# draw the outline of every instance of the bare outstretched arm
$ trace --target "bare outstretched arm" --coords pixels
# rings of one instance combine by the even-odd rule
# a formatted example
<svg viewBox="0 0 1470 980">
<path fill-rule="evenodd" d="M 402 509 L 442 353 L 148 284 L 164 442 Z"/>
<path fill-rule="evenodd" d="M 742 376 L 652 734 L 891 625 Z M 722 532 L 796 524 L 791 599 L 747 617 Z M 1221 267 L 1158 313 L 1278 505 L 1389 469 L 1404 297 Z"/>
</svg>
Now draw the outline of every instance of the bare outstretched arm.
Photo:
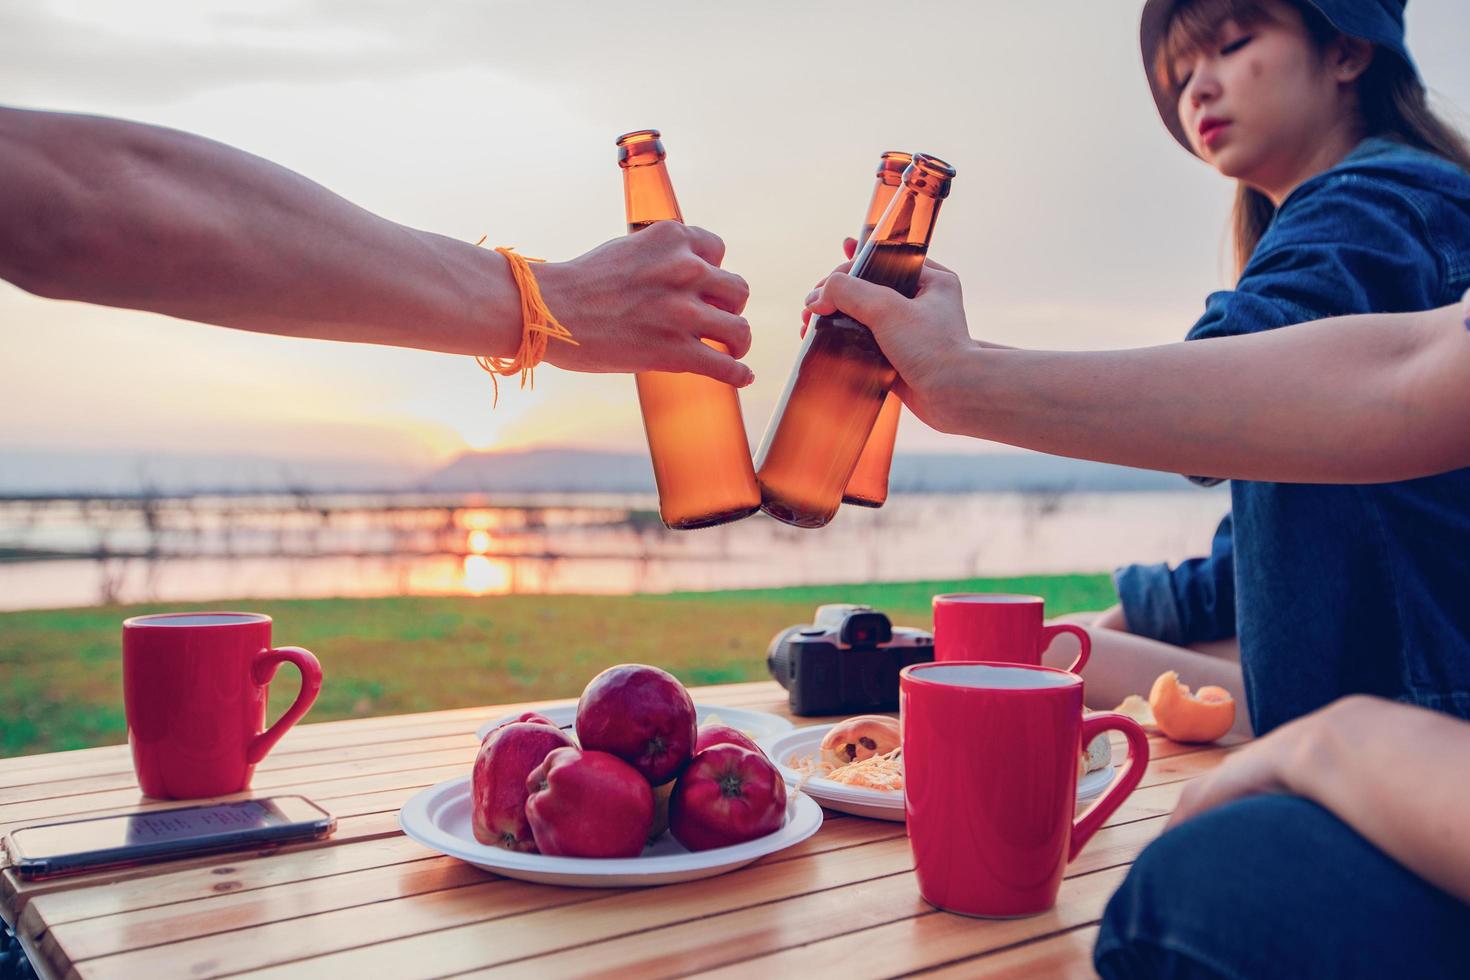
<svg viewBox="0 0 1470 980">
<path fill-rule="evenodd" d="M 462 354 L 511 355 L 521 341 L 520 299 L 505 259 L 496 252 L 385 220 L 284 167 L 220 143 L 178 131 L 114 119 L 0 107 L 0 277 L 41 296 L 156 312 L 204 323 L 277 334 L 408 347 Z M 672 224 L 608 243 L 571 261 L 536 267 L 545 301 L 579 344 L 551 343 L 548 361 L 578 371 L 690 370 L 736 384 L 749 383 L 751 371 L 736 360 L 749 348 L 749 327 L 741 315 L 749 291 L 741 278 L 719 269 L 724 243 L 707 231 Z M 725 343 L 735 358 L 700 342 L 702 336 Z"/>
<path fill-rule="evenodd" d="M 1062 352 L 1002 349 L 975 341 L 968 334 L 958 277 L 941 267 L 930 267 L 915 299 L 835 273 L 808 300 L 808 309 L 821 314 L 839 308 L 869 325 L 900 375 L 899 394 L 916 415 L 935 428 L 1061 455 L 1182 473 L 1281 482 L 1364 483 L 1402 480 L 1470 465 L 1470 337 L 1464 308 L 1454 306 L 1424 313 L 1343 317 L 1261 334 L 1120 351 Z"/>
</svg>

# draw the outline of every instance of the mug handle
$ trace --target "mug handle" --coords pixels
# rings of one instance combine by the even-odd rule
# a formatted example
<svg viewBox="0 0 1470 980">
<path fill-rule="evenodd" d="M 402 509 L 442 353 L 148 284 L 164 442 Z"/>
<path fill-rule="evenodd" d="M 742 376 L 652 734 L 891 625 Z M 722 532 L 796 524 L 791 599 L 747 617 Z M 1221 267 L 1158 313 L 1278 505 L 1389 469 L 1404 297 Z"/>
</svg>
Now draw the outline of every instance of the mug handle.
<svg viewBox="0 0 1470 980">
<path fill-rule="evenodd" d="M 1074 634 L 1079 639 L 1080 649 L 1078 657 L 1067 670 L 1072 673 L 1080 673 L 1090 657 L 1091 643 L 1090 635 L 1085 628 L 1074 624 L 1059 624 L 1043 627 L 1040 633 L 1038 651 L 1038 663 L 1042 653 L 1044 653 L 1056 636 L 1066 633 Z"/>
<path fill-rule="evenodd" d="M 287 731 L 305 715 L 317 698 L 323 682 L 323 672 L 317 658 L 307 649 L 296 647 L 283 647 L 272 649 L 264 649 L 259 652 L 252 667 L 253 681 L 261 687 L 269 683 L 282 663 L 289 662 L 297 667 L 301 675 L 301 688 L 294 702 L 278 720 L 265 731 L 255 736 L 248 747 L 246 761 L 250 766 L 259 763 Z"/>
<path fill-rule="evenodd" d="M 1128 756 L 1123 770 L 1114 782 L 1073 824 L 1068 861 L 1075 859 L 1090 838 L 1124 801 L 1142 779 L 1150 757 L 1148 738 L 1144 730 L 1138 723 L 1123 715 L 1114 713 L 1100 713 L 1083 719 L 1081 744 L 1084 748 L 1091 740 L 1104 731 L 1115 730 L 1122 732 L 1128 740 Z"/>
</svg>

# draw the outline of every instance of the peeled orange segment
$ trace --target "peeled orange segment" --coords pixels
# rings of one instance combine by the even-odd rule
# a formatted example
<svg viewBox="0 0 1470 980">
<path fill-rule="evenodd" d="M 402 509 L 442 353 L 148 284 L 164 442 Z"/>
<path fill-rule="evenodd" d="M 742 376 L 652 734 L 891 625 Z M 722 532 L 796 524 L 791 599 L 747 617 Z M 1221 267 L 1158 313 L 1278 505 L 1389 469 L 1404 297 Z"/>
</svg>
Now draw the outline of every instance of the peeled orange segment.
<svg viewBox="0 0 1470 980">
<path fill-rule="evenodd" d="M 1192 693 L 1189 687 L 1181 682 L 1176 672 L 1170 670 L 1159 676 L 1152 688 L 1148 702 L 1158 728 L 1165 736 L 1179 742 L 1209 742 L 1217 740 L 1229 732 L 1234 724 L 1236 708 L 1235 701 L 1228 691 L 1216 686 L 1203 687 L 1198 693 Z"/>
</svg>

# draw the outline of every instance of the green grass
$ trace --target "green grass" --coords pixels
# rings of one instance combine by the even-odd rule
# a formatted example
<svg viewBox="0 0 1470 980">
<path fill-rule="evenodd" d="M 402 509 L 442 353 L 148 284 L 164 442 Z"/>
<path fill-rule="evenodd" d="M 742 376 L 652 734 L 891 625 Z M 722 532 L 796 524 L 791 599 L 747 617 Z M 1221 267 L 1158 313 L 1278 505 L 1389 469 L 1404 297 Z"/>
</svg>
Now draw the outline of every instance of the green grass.
<svg viewBox="0 0 1470 980">
<path fill-rule="evenodd" d="M 824 602 L 861 602 L 889 612 L 897 625 L 929 626 L 931 596 L 946 591 L 1015 591 L 1043 595 L 1049 615 L 1108 606 L 1115 598 L 1106 575 L 1065 575 L 616 597 L 537 596 L 246 601 L 169 605 L 168 610 L 246 608 L 273 616 L 275 643 L 306 646 L 322 660 L 327 680 L 308 720 L 319 721 L 577 695 L 591 675 L 616 662 L 646 662 L 666 668 L 690 685 L 765 679 L 764 655 L 771 636 L 785 626 L 809 621 L 815 606 Z M 150 605 L 0 613 L 0 757 L 124 742 L 120 660 L 120 622 L 128 616 L 161 611 Z M 293 670 L 285 666 L 272 686 L 272 718 L 295 696 Z"/>
</svg>

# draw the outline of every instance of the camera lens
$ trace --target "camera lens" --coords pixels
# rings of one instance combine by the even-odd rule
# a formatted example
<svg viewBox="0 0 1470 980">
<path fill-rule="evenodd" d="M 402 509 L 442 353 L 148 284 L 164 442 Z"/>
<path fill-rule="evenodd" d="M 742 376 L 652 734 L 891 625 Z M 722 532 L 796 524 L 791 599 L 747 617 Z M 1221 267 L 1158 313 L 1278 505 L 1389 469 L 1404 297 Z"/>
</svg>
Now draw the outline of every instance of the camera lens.
<svg viewBox="0 0 1470 980">
<path fill-rule="evenodd" d="M 774 637 L 768 649 L 767 662 L 768 670 L 772 677 L 786 689 L 790 690 L 794 681 L 795 669 L 790 650 L 787 646 L 787 641 L 793 634 L 807 631 L 807 627 L 795 626 L 783 630 Z"/>
</svg>

